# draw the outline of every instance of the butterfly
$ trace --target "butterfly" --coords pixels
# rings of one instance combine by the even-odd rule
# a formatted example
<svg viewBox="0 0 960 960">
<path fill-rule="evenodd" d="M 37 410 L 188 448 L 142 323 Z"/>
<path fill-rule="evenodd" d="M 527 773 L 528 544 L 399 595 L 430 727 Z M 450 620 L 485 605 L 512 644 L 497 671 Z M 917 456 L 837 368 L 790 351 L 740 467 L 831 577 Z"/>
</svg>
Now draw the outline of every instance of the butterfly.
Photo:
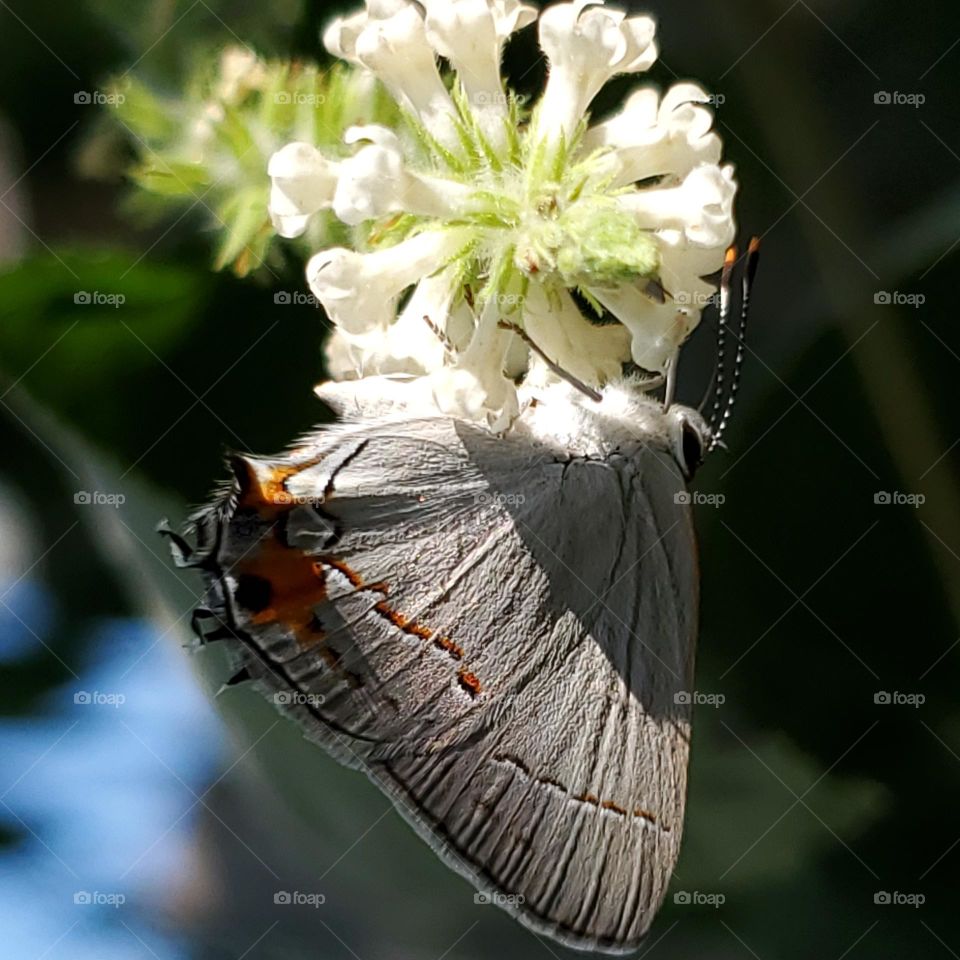
<svg viewBox="0 0 960 960">
<path fill-rule="evenodd" d="M 306 735 L 341 762 L 365 772 L 444 861 L 528 927 L 575 948 L 621 953 L 638 947 L 664 898 L 680 848 L 685 802 L 698 611 L 698 569 L 688 483 L 706 453 L 717 445 L 730 413 L 716 406 L 710 424 L 694 409 L 654 399 L 643 382 L 628 378 L 590 393 L 562 381 L 543 391 L 505 435 L 497 436 L 481 425 L 440 414 L 403 378 L 369 378 L 317 389 L 339 418 L 276 458 L 233 456 L 231 483 L 191 521 L 192 543 L 165 527 L 179 564 L 202 569 L 208 593 L 193 622 L 202 641 L 226 641 L 237 666 L 233 682 L 252 681 L 300 725 Z M 731 256 L 721 281 L 721 337 L 728 325 Z M 743 327 L 757 252 L 752 245 L 744 282 Z"/>
</svg>

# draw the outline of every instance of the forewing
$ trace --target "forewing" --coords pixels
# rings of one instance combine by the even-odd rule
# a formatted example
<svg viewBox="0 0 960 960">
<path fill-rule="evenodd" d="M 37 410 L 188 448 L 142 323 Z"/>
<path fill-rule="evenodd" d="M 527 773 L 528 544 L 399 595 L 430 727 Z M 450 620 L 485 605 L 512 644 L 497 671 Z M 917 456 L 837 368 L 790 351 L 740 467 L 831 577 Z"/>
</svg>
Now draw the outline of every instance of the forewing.
<svg viewBox="0 0 960 960">
<path fill-rule="evenodd" d="M 621 952 L 641 940 L 665 892 L 680 844 L 686 776 L 689 697 L 697 605 L 695 558 L 688 509 L 675 501 L 683 483 L 673 460 L 652 446 L 602 461 L 567 460 L 521 436 L 500 438 L 448 418 L 337 427 L 315 436 L 285 461 L 240 461 L 233 500 L 200 520 L 201 537 L 208 545 L 212 595 L 251 675 L 279 697 L 312 737 L 346 762 L 365 769 L 447 861 L 529 925 L 575 946 Z"/>
</svg>

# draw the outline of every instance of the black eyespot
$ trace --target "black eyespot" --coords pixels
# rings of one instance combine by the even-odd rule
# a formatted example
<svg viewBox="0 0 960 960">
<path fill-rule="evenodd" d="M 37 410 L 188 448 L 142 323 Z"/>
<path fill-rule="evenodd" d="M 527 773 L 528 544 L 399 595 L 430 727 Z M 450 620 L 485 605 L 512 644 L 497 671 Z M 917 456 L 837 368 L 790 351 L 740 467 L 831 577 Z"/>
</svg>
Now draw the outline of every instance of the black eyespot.
<svg viewBox="0 0 960 960">
<path fill-rule="evenodd" d="M 244 574 L 238 578 L 237 587 L 234 596 L 235 601 L 243 608 L 253 613 L 261 612 L 269 607 L 272 599 L 272 587 L 269 581 L 256 575 Z"/>
<path fill-rule="evenodd" d="M 682 466 L 687 476 L 692 476 L 702 463 L 704 455 L 704 443 L 703 438 L 698 430 L 684 419 L 681 429 L 681 449 L 683 460 Z"/>
</svg>

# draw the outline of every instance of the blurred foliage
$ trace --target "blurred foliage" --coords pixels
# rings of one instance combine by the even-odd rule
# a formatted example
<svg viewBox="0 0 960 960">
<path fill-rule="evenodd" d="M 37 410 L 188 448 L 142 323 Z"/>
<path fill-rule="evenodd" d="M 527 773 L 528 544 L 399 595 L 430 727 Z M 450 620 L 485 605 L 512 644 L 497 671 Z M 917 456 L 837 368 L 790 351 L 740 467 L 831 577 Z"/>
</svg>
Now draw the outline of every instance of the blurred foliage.
<svg viewBox="0 0 960 960">
<path fill-rule="evenodd" d="M 745 231 L 766 233 L 744 397 L 725 455 L 714 456 L 697 481 L 702 490 L 726 495 L 724 507 L 698 511 L 704 586 L 698 688 L 726 696 L 724 707 L 696 709 L 686 840 L 673 889 L 724 893 L 720 910 L 667 904 L 653 931 L 658 957 L 938 956 L 960 948 L 951 878 L 960 866 L 953 807 L 960 784 L 960 713 L 956 699 L 958 558 L 956 377 L 960 346 L 954 315 L 960 176 L 960 106 L 953 94 L 958 51 L 936 63 L 960 29 L 960 10 L 920 3 L 907 30 L 893 0 L 817 6 L 738 2 L 723 8 L 698 0 L 684 6 L 655 4 L 665 58 L 652 77 L 696 76 L 726 97 L 717 119 L 743 186 L 739 215 Z M 301 58 L 296 83 L 315 83 L 316 31 L 334 7 L 288 0 L 264 8 L 216 0 L 146 3 L 136 9 L 112 0 L 65 6 L 45 1 L 11 6 L 42 42 L 11 16 L 0 31 L 0 96 L 5 120 L 16 131 L 30 254 L 0 273 L 0 428 L 4 478 L 28 502 L 45 550 L 36 569 L 57 596 L 63 624 L 50 646 L 2 668 L 0 695 L 6 717 L 34 715 L 68 675 L 63 665 L 83 659 L 92 622 L 144 603 L 176 624 L 196 586 L 173 572 L 149 532 L 154 518 L 181 519 L 221 475 L 224 448 L 272 452 L 327 415 L 310 391 L 321 375 L 322 319 L 312 307 L 274 303 L 274 292 L 303 290 L 303 247 L 262 248 L 253 196 L 231 211 L 217 188 L 195 205 L 212 181 L 193 168 L 182 135 L 184 92 L 213 85 L 220 68 L 208 51 L 247 43 L 267 61 Z M 237 688 L 219 697 L 258 775 L 231 779 L 214 792 L 219 815 L 284 878 L 329 895 L 323 918 L 288 915 L 261 948 L 264 956 L 313 956 L 349 950 L 360 956 L 440 956 L 469 928 L 451 956 L 527 956 L 541 945 L 498 911 L 474 907 L 470 892 L 405 828 L 373 786 L 319 754 L 250 691 Z M 221 890 L 220 903 L 182 929 L 196 960 L 240 954 L 273 922 L 271 894 L 279 882 L 227 833 L 197 837 L 209 884 Z M 92 182 L 79 173 L 122 169 L 131 158 L 76 92 L 109 89 L 112 76 L 130 96 L 117 119 L 135 130 L 140 180 L 174 185 L 150 209 L 159 219 L 129 219 L 130 184 L 120 177 Z M 225 114 L 212 163 L 236 177 L 273 148 L 259 143 L 241 162 L 234 147 L 272 104 L 259 93 Z M 220 259 L 248 247 L 268 264 L 247 280 L 210 272 L 217 218 L 235 225 L 234 241 Z M 699 399 L 714 361 L 709 320 L 688 351 L 681 388 L 687 402 Z M 110 518 L 77 510 L 72 495 L 87 482 L 125 492 L 131 507 Z M 535 89 L 543 73 L 529 30 L 508 50 L 508 68 L 520 90 Z M 928 107 L 910 112 L 873 105 L 879 89 L 925 90 Z M 924 492 L 928 502 L 918 510 L 874 505 L 878 490 Z M 925 893 L 921 910 L 873 905 L 879 890 Z M 874 705 L 880 690 L 924 693 L 921 709 Z M 923 293 L 916 311 L 875 303 L 878 290 Z M 195 657 L 215 691 L 226 670 L 214 650 Z M 122 305 L 74 302 L 82 292 L 124 298 Z M 166 178 L 151 152 L 185 165 Z M 618 82 L 597 109 L 609 108 L 626 87 Z"/>
<path fill-rule="evenodd" d="M 269 196 L 268 157 L 291 140 L 318 144 L 334 155 L 343 149 L 343 134 L 352 124 L 392 122 L 397 110 L 378 83 L 336 65 L 324 70 L 313 64 L 261 60 L 248 48 L 233 46 L 206 52 L 179 97 L 163 97 L 135 76 L 125 75 L 109 87 L 107 117 L 115 122 L 87 144 L 87 155 L 111 157 L 114 152 L 101 141 L 113 132 L 129 142 L 138 159 L 128 175 L 139 189 L 130 193 L 129 211 L 156 221 L 169 212 L 180 213 L 198 206 L 209 214 L 209 228 L 218 235 L 215 269 L 230 266 L 240 278 L 255 270 L 263 274 L 279 264 L 279 254 L 269 252 L 275 236 L 266 210 Z M 346 228 L 328 211 L 313 218 L 305 235 L 289 246 L 302 261 L 314 250 L 339 243 Z"/>
</svg>

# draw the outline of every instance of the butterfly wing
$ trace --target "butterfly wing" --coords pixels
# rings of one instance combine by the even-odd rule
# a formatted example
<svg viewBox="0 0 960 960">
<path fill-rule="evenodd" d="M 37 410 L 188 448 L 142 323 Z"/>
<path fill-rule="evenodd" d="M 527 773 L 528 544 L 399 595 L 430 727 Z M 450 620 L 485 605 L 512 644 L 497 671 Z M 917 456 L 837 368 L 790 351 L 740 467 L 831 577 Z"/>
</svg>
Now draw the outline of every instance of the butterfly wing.
<svg viewBox="0 0 960 960">
<path fill-rule="evenodd" d="M 482 429 L 448 418 L 346 424 L 318 433 L 286 460 L 237 462 L 238 485 L 229 499 L 198 520 L 214 607 L 236 641 L 245 669 L 300 721 L 308 735 L 348 764 L 365 769 L 447 862 L 530 926 L 575 947 L 621 952 L 637 946 L 662 901 L 678 853 L 683 816 L 689 731 L 689 705 L 697 608 L 696 564 L 689 510 L 674 500 L 684 483 L 672 459 L 653 445 L 602 461 L 566 458 L 524 436 L 493 437 Z"/>
</svg>

